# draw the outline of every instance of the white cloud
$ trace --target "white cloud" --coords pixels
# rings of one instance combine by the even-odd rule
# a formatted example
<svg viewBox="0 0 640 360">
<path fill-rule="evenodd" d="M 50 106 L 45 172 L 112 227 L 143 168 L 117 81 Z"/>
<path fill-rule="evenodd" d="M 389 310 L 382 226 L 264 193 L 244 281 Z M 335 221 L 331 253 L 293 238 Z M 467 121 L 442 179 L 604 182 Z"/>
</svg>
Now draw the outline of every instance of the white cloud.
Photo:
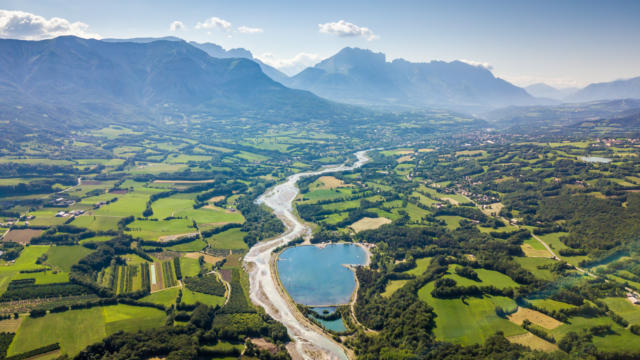
<svg viewBox="0 0 640 360">
<path fill-rule="evenodd" d="M 471 60 L 463 59 L 459 59 L 459 61 L 467 64 L 472 66 L 484 68 L 488 70 L 493 70 L 493 66 L 490 64 L 486 62 L 482 62 Z"/>
<path fill-rule="evenodd" d="M 322 59 L 320 55 L 302 52 L 291 58 L 278 58 L 270 53 L 266 53 L 259 56 L 257 58 L 266 64 L 272 66 L 289 75 L 294 75 L 307 67 L 312 66 L 319 62 Z"/>
<path fill-rule="evenodd" d="M 211 17 L 202 22 L 198 22 L 195 27 L 197 29 L 211 29 L 215 28 L 220 29 L 227 31 L 231 30 L 232 24 L 228 21 L 221 19 L 217 17 Z"/>
<path fill-rule="evenodd" d="M 259 28 L 254 28 L 245 26 L 241 26 L 237 28 L 238 32 L 245 34 L 254 34 L 263 33 L 264 31 L 263 29 Z"/>
<path fill-rule="evenodd" d="M 184 23 L 180 21 L 174 21 L 170 24 L 169 29 L 171 32 L 175 32 L 179 30 L 183 30 L 185 27 Z"/>
<path fill-rule="evenodd" d="M 72 35 L 85 38 L 101 38 L 98 34 L 93 33 L 88 30 L 89 26 L 81 22 L 71 22 L 62 18 L 54 17 L 47 19 L 41 16 L 22 11 L 4 10 L 0 10 L 0 38 L 13 38 L 27 40 L 35 40 L 46 39 L 66 35 Z"/>
<path fill-rule="evenodd" d="M 339 20 L 338 22 L 331 22 L 318 25 L 321 33 L 331 34 L 336 35 L 342 37 L 364 37 L 369 41 L 374 40 L 380 38 L 372 32 L 373 31 L 366 27 L 361 27 L 352 23 L 347 22 L 343 20 Z"/>
</svg>

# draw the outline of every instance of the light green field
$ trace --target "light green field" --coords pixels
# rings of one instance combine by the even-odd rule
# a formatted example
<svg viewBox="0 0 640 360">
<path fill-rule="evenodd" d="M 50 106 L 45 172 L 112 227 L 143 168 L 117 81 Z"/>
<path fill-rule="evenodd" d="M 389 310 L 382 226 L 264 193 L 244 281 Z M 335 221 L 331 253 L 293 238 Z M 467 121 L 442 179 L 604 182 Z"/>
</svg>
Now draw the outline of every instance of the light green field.
<svg viewBox="0 0 640 360">
<path fill-rule="evenodd" d="M 213 306 L 220 305 L 221 307 L 224 303 L 225 299 L 224 297 L 194 292 L 186 288 L 183 288 L 182 302 L 186 304 L 194 304 L 197 302 Z"/>
<path fill-rule="evenodd" d="M 37 284 L 44 284 L 55 283 L 68 282 L 69 277 L 67 272 L 53 270 L 55 271 L 49 271 L 33 273 L 18 273 L 13 276 L 11 280 L 25 279 L 30 278 L 34 278 Z"/>
<path fill-rule="evenodd" d="M 537 307 L 543 308 L 550 311 L 558 310 L 567 309 L 575 307 L 575 305 L 565 303 L 550 299 L 533 299 L 528 301 Z"/>
<path fill-rule="evenodd" d="M 79 227 L 88 228 L 88 229 L 97 231 L 104 230 L 113 230 L 117 229 L 117 225 L 118 221 L 123 217 L 119 216 L 99 215 L 92 215 L 87 214 L 76 217 L 75 220 L 70 224 Z"/>
<path fill-rule="evenodd" d="M 171 197 L 160 199 L 153 203 L 152 208 L 154 213 L 153 217 L 160 219 L 172 216 L 177 217 L 185 217 L 194 220 L 200 225 L 228 223 L 243 223 L 244 219 L 240 212 L 229 212 L 223 209 L 217 208 L 202 207 L 198 209 L 193 209 L 195 195 L 191 194 L 179 194 Z"/>
<path fill-rule="evenodd" d="M 347 196 L 351 194 L 351 189 L 339 188 L 341 189 L 320 189 L 316 190 L 303 194 L 304 200 L 317 201 L 333 199 L 342 198 Z"/>
<path fill-rule="evenodd" d="M 523 244 L 527 244 L 531 246 L 533 249 L 538 250 L 546 250 L 546 249 L 542 243 L 541 243 L 537 240 L 533 238 L 529 238 L 523 242 Z"/>
<path fill-rule="evenodd" d="M 185 277 L 191 277 L 195 276 L 200 272 L 200 268 L 199 261 L 196 259 L 181 257 L 180 260 L 180 266 L 183 279 Z"/>
<path fill-rule="evenodd" d="M 63 209 L 57 208 L 43 208 L 35 211 L 29 212 L 29 215 L 35 216 L 35 219 L 29 221 L 29 224 L 33 226 L 51 226 L 63 224 L 69 218 L 61 217 L 55 217 L 56 213 L 57 213 Z"/>
<path fill-rule="evenodd" d="M 632 304 L 625 298 L 618 298 L 608 297 L 603 300 L 612 311 L 623 318 L 628 321 L 630 325 L 636 325 L 640 324 L 640 306 Z"/>
<path fill-rule="evenodd" d="M 429 265 L 431 261 L 431 257 L 426 257 L 428 258 L 424 258 L 416 259 L 416 267 L 405 272 L 405 273 L 416 276 L 422 275 Z"/>
<path fill-rule="evenodd" d="M 217 249 L 241 249 L 245 250 L 249 248 L 243 239 L 246 234 L 245 232 L 242 232 L 240 228 L 233 228 L 217 234 L 212 235 L 207 241 L 212 248 Z"/>
<path fill-rule="evenodd" d="M 202 250 L 206 247 L 207 244 L 201 239 L 197 239 L 195 240 L 187 243 L 175 245 L 170 247 L 165 248 L 172 251 L 185 252 L 198 252 Z"/>
<path fill-rule="evenodd" d="M 172 219 L 170 220 L 161 220 L 157 221 L 141 220 L 137 220 L 128 225 L 129 230 L 126 232 L 135 237 L 141 238 L 145 240 L 151 240 L 155 241 L 164 236 L 174 235 L 189 234 L 197 232 L 197 230 L 193 227 L 193 223 L 188 219 Z"/>
<path fill-rule="evenodd" d="M 434 333 L 439 340 L 466 345 L 482 343 L 497 331 L 501 331 L 507 336 L 522 334 L 526 331 L 508 320 L 498 317 L 495 312 L 495 307 L 499 306 L 505 309 L 515 309 L 517 305 L 512 299 L 504 297 L 467 298 L 464 304 L 461 299 L 438 299 L 431 296 L 434 285 L 432 281 L 418 291 L 419 298 L 434 308 L 436 315 L 436 326 Z"/>
<path fill-rule="evenodd" d="M 418 221 L 418 222 L 424 217 L 429 214 L 430 214 L 430 212 L 426 210 L 420 208 L 414 204 L 410 203 L 408 203 L 404 210 L 407 211 L 411 221 Z"/>
<path fill-rule="evenodd" d="M 120 330 L 135 331 L 160 326 L 164 323 L 165 313 L 157 309 L 142 307 L 136 307 L 125 305 L 111 306 L 69 311 L 61 313 L 49 314 L 40 318 L 25 318 L 17 332 L 14 340 L 9 348 L 8 355 L 14 355 L 56 342 L 60 343 L 62 352 L 73 356 L 90 344 L 100 341 L 108 335 Z"/>
<path fill-rule="evenodd" d="M 93 251 L 82 246 L 52 246 L 47 253 L 48 257 L 46 263 L 51 265 L 68 273 L 71 269 L 71 266 L 75 264 L 82 258 Z"/>
<path fill-rule="evenodd" d="M 137 188 L 133 191 L 125 194 L 110 194 L 110 198 L 117 197 L 117 201 L 101 207 L 97 210 L 92 212 L 96 215 L 102 215 L 126 217 L 132 215 L 137 216 L 141 216 L 145 208 L 150 195 L 162 191 L 161 189 L 141 188 Z M 84 199 L 89 203 L 94 204 L 105 199 L 98 197 Z"/>
<path fill-rule="evenodd" d="M 532 273 L 536 277 L 540 279 L 550 281 L 554 280 L 557 276 L 548 269 L 539 269 L 538 266 L 550 265 L 555 263 L 555 261 L 549 258 L 531 257 L 514 257 L 514 260 L 518 263 L 525 269 Z"/>
<path fill-rule="evenodd" d="M 464 219 L 463 217 L 457 216 L 452 216 L 446 215 L 444 216 L 437 216 L 436 218 L 442 220 L 446 222 L 446 226 L 449 230 L 453 230 L 457 229 L 460 225 L 460 221 Z"/>
<path fill-rule="evenodd" d="M 257 154 L 244 151 L 242 151 L 238 154 L 234 156 L 252 162 L 262 162 L 268 160 L 269 158 L 265 156 Z"/>
<path fill-rule="evenodd" d="M 168 306 L 175 303 L 178 294 L 179 288 L 174 287 L 174 288 L 165 289 L 153 293 L 141 299 L 143 301 L 145 301 Z"/>
<path fill-rule="evenodd" d="M 515 288 L 520 286 L 514 281 L 508 276 L 496 271 L 484 269 L 472 269 L 478 274 L 479 282 L 460 276 L 455 273 L 455 268 L 460 265 L 450 265 L 449 267 L 448 274 L 443 277 L 455 280 L 458 286 L 468 287 L 469 286 L 494 286 L 501 289 L 511 287 Z"/>
<path fill-rule="evenodd" d="M 167 163 L 175 164 L 176 163 L 187 163 L 191 161 L 196 162 L 210 161 L 212 158 L 211 156 L 197 155 L 177 154 L 173 154 L 169 156 L 168 156 L 166 160 Z"/>
<path fill-rule="evenodd" d="M 573 331 L 579 333 L 583 331 L 599 325 L 610 325 L 614 334 L 603 336 L 593 336 L 592 341 L 598 350 L 609 352 L 617 352 L 621 351 L 640 352 L 640 343 L 637 335 L 632 334 L 629 330 L 623 328 L 608 317 L 589 318 L 577 317 L 573 317 L 569 319 L 569 324 L 562 325 L 557 328 L 549 332 L 558 340 L 562 339 L 568 333 Z"/>
<path fill-rule="evenodd" d="M 392 280 L 387 283 L 385 290 L 381 295 L 383 297 L 389 297 L 408 282 L 410 280 Z"/>
</svg>

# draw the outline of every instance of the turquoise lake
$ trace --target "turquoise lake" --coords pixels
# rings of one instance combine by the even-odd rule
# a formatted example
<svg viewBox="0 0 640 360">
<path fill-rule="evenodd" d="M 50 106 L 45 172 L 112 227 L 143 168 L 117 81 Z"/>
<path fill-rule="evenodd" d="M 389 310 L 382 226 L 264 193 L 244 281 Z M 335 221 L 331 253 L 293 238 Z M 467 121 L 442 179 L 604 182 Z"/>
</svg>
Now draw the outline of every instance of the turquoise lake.
<svg viewBox="0 0 640 360">
<path fill-rule="evenodd" d="M 320 319 L 314 317 L 317 321 L 323 325 L 327 329 L 332 330 L 338 332 L 343 332 L 347 330 L 344 322 L 342 318 L 337 319 L 329 321 Z M 337 309 L 334 307 L 315 307 L 311 309 L 317 313 L 323 315 L 328 315 L 334 313 Z"/>
<path fill-rule="evenodd" d="M 311 246 L 300 246 L 289 248 L 283 251 L 278 260 L 277 265 L 278 274 L 283 285 L 295 302 L 306 305 L 332 305 L 348 303 L 356 285 L 354 272 L 342 265 L 348 264 L 353 265 L 362 265 L 366 263 L 366 253 L 361 247 L 351 244 L 332 244 L 322 248 Z"/>
</svg>

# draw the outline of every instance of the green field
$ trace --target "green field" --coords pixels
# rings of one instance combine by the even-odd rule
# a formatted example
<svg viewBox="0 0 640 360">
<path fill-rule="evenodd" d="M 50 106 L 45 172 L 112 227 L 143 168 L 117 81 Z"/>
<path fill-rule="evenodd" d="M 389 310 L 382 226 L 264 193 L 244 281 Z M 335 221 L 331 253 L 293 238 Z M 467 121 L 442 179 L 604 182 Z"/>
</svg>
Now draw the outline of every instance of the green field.
<svg viewBox="0 0 640 360">
<path fill-rule="evenodd" d="M 385 290 L 381 295 L 383 297 L 389 297 L 399 289 L 405 285 L 409 280 L 392 280 L 387 283 Z"/>
<path fill-rule="evenodd" d="M 557 275 L 553 273 L 548 269 L 542 269 L 538 268 L 539 266 L 552 265 L 557 261 L 549 258 L 533 257 L 514 257 L 514 260 L 518 263 L 525 269 L 532 273 L 536 277 L 543 280 L 547 280 L 551 281 L 555 279 Z"/>
<path fill-rule="evenodd" d="M 115 305 L 104 307 L 97 307 L 89 309 L 73 310 L 61 313 L 49 314 L 40 318 L 25 318 L 19 329 L 8 351 L 8 355 L 13 355 L 56 342 L 60 343 L 62 352 L 73 356 L 88 345 L 100 341 L 106 336 L 120 330 L 134 330 L 156 327 L 164 323 L 165 314 L 157 309 L 124 305 Z"/>
<path fill-rule="evenodd" d="M 455 268 L 460 265 L 450 265 L 449 267 L 448 274 L 443 277 L 455 280 L 458 286 L 468 287 L 469 286 L 494 286 L 501 289 L 511 287 L 516 288 L 520 286 L 508 276 L 496 271 L 484 269 L 472 269 L 478 274 L 479 282 L 460 276 L 455 273 Z"/>
<path fill-rule="evenodd" d="M 48 257 L 46 263 L 51 265 L 56 268 L 60 269 L 68 273 L 71 269 L 71 266 L 75 264 L 82 258 L 93 251 L 82 246 L 52 246 L 47 253 Z"/>
<path fill-rule="evenodd" d="M 243 239 L 246 234 L 239 228 L 233 228 L 217 234 L 212 235 L 207 241 L 212 248 L 217 249 L 229 249 L 233 250 L 240 249 L 245 250 L 249 248 Z"/>
<path fill-rule="evenodd" d="M 224 304 L 225 298 L 220 296 L 210 295 L 192 291 L 186 288 L 183 288 L 182 302 L 186 304 L 194 304 L 197 302 L 213 306 L 219 305 L 221 306 Z"/>
<path fill-rule="evenodd" d="M 416 276 L 422 275 L 431 262 L 431 257 L 426 257 L 428 258 L 420 258 L 415 260 L 416 262 L 416 267 L 405 272 L 405 273 Z"/>
<path fill-rule="evenodd" d="M 603 336 L 594 336 L 592 340 L 598 350 L 615 352 L 616 351 L 625 351 L 640 352 L 640 342 L 637 340 L 638 336 L 633 334 L 628 330 L 615 323 L 611 318 L 605 317 L 588 318 L 580 317 L 573 317 L 569 319 L 569 324 L 562 325 L 557 328 L 549 332 L 558 340 L 562 339 L 568 333 L 573 331 L 579 333 L 583 331 L 599 325 L 610 325 L 614 334 Z"/>
<path fill-rule="evenodd" d="M 632 304 L 625 298 L 615 298 L 609 297 L 602 300 L 606 303 L 609 309 L 629 322 L 630 325 L 636 325 L 640 324 L 640 306 Z"/>
<path fill-rule="evenodd" d="M 508 320 L 497 316 L 494 307 L 499 306 L 505 309 L 512 309 L 517 306 L 513 300 L 505 297 L 496 297 L 488 296 L 481 298 L 467 298 L 464 303 L 462 299 L 440 299 L 431 297 L 431 292 L 435 286 L 432 281 L 419 290 L 418 297 L 434 308 L 436 315 L 436 326 L 434 333 L 439 340 L 466 345 L 481 343 L 497 331 L 501 331 L 507 336 L 525 333 L 526 331 Z"/>
<path fill-rule="evenodd" d="M 175 303 L 179 290 L 178 288 L 171 288 L 155 292 L 142 298 L 141 300 L 163 305 L 168 306 Z"/>
<path fill-rule="evenodd" d="M 198 259 L 187 258 L 185 257 L 181 257 L 179 261 L 180 261 L 180 266 L 183 279 L 185 277 L 189 277 L 196 276 L 200 271 L 200 265 Z"/>
<path fill-rule="evenodd" d="M 193 226 L 193 222 L 188 219 L 177 219 L 153 221 L 152 220 L 141 220 L 137 220 L 128 225 L 128 229 L 127 233 L 133 236 L 148 240 L 156 241 L 165 236 L 178 235 L 184 235 L 196 233 L 197 231 Z"/>
<path fill-rule="evenodd" d="M 187 218 L 191 220 L 195 220 L 200 226 L 209 224 L 211 226 L 224 223 L 240 223 L 244 222 L 243 216 L 238 211 L 232 212 L 218 208 L 210 208 L 206 206 L 198 209 L 193 209 L 195 194 L 179 194 L 166 198 L 160 199 L 154 202 L 152 206 L 154 218 L 163 219 L 170 216 Z"/>
</svg>

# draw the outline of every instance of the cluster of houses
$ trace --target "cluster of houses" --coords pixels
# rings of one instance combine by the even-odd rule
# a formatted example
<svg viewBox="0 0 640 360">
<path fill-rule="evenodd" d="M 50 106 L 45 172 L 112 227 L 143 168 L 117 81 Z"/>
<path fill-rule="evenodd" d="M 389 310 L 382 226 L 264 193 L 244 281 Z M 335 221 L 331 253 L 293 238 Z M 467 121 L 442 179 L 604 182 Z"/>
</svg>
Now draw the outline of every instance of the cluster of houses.
<svg viewBox="0 0 640 360">
<path fill-rule="evenodd" d="M 635 305 L 640 305 L 640 300 L 637 295 L 631 292 L 626 293 L 628 301 Z"/>
<path fill-rule="evenodd" d="M 86 211 L 84 210 L 73 210 L 68 212 L 64 211 L 60 211 L 54 216 L 59 217 L 67 217 L 72 216 L 72 217 L 81 215 L 82 214 Z"/>
<path fill-rule="evenodd" d="M 50 203 L 50 206 L 57 207 L 65 207 L 70 206 L 75 204 L 75 201 L 73 200 L 66 199 L 62 197 L 56 199 Z"/>
</svg>

